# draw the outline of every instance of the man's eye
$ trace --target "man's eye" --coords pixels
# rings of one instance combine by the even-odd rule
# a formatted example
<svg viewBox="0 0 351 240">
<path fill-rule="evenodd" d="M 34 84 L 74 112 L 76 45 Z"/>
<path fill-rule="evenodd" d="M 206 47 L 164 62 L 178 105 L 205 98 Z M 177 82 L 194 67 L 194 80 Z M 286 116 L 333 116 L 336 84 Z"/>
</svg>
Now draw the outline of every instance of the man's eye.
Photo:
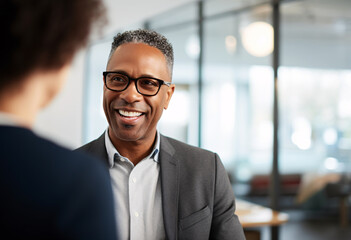
<svg viewBox="0 0 351 240">
<path fill-rule="evenodd" d="M 140 82 L 141 85 L 143 86 L 156 87 L 158 86 L 158 82 L 152 79 L 141 79 Z"/>
<path fill-rule="evenodd" d="M 112 76 L 111 79 L 112 81 L 119 82 L 125 82 L 127 81 L 123 78 L 119 76 Z"/>
</svg>

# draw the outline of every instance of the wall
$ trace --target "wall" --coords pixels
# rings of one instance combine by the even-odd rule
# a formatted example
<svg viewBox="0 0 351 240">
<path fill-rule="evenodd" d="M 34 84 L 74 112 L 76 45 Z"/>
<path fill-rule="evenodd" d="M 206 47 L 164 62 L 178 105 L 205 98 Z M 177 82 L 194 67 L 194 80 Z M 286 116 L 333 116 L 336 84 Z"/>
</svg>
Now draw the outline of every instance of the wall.
<svg viewBox="0 0 351 240">
<path fill-rule="evenodd" d="M 57 142 L 60 144 L 70 148 L 75 148 L 81 145 L 82 125 L 82 108 L 83 104 L 82 100 L 83 92 L 84 60 L 85 54 L 85 50 L 78 54 L 74 60 L 68 79 L 62 90 L 49 106 L 40 113 L 35 124 L 35 131 L 39 134 Z"/>
</svg>

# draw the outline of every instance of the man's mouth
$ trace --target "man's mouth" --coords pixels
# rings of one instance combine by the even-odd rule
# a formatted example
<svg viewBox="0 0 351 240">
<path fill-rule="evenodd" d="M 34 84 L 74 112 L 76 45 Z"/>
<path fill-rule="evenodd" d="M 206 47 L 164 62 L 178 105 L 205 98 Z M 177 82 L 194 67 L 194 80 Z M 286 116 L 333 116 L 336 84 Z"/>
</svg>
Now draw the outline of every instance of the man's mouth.
<svg viewBox="0 0 351 240">
<path fill-rule="evenodd" d="M 121 116 L 126 117 L 138 117 L 142 115 L 144 113 L 133 111 L 128 111 L 122 110 L 118 110 L 118 112 Z"/>
</svg>

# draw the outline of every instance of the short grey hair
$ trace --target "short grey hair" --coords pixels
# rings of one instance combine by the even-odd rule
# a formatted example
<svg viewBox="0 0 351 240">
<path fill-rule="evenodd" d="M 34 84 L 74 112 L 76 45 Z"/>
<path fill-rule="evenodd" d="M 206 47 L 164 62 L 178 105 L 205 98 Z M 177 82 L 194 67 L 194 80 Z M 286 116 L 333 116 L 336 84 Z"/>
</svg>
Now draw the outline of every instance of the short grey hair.
<svg viewBox="0 0 351 240">
<path fill-rule="evenodd" d="M 174 57 L 173 48 L 169 41 L 168 41 L 166 37 L 152 30 L 138 29 L 139 30 L 126 31 L 122 33 L 119 33 L 115 36 L 111 46 L 111 49 L 108 60 L 109 62 L 111 58 L 116 49 L 121 45 L 127 43 L 142 43 L 154 47 L 158 49 L 162 52 L 165 57 L 170 75 L 172 77 L 172 73 L 174 61 Z"/>
</svg>

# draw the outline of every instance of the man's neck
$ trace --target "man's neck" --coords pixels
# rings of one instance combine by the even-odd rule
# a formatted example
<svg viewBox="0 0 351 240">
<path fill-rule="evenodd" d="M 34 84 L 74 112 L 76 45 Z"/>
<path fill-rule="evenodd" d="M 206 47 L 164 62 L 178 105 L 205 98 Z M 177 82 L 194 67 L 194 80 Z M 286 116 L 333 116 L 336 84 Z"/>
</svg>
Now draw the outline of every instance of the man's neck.
<svg viewBox="0 0 351 240">
<path fill-rule="evenodd" d="M 111 138 L 111 135 L 109 134 L 112 143 L 119 153 L 120 154 L 124 157 L 128 158 L 134 165 L 136 165 L 142 160 L 149 155 L 150 155 L 153 149 L 155 143 L 156 137 L 156 133 L 154 138 L 147 139 L 143 140 L 133 141 L 122 141 L 118 139 Z"/>
</svg>

